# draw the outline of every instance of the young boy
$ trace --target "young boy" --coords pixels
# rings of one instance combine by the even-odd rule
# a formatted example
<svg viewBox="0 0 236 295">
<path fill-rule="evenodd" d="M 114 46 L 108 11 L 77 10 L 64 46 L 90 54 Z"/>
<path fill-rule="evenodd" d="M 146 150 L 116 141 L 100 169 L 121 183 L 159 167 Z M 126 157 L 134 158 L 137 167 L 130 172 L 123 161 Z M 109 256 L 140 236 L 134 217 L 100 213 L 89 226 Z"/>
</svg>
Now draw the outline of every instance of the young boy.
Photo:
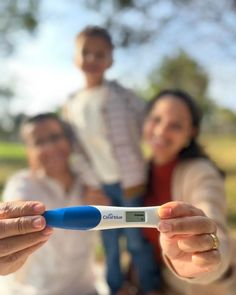
<svg viewBox="0 0 236 295">
<path fill-rule="evenodd" d="M 113 44 L 110 36 L 105 29 L 95 26 L 86 28 L 77 35 L 75 59 L 76 66 L 82 71 L 85 79 L 85 87 L 70 97 L 65 106 L 65 116 L 74 126 L 86 159 L 97 176 L 100 186 L 111 200 L 111 205 L 118 206 L 143 206 L 142 198 L 144 191 L 146 174 L 145 163 L 140 147 L 141 130 L 144 113 L 144 103 L 132 92 L 126 89 L 115 82 L 109 82 L 104 79 L 105 73 L 111 66 L 113 61 Z M 127 229 L 123 231 L 127 238 L 127 247 L 132 256 L 132 260 L 137 271 L 141 288 L 145 294 L 155 294 L 159 284 L 159 273 L 154 261 L 151 247 L 143 238 L 140 229 Z M 121 230 L 108 230 L 102 232 L 103 241 L 106 253 L 107 269 L 107 279 L 112 294 L 121 295 L 129 293 L 123 288 L 124 276 L 121 270 L 120 259 L 119 239 Z"/>
</svg>

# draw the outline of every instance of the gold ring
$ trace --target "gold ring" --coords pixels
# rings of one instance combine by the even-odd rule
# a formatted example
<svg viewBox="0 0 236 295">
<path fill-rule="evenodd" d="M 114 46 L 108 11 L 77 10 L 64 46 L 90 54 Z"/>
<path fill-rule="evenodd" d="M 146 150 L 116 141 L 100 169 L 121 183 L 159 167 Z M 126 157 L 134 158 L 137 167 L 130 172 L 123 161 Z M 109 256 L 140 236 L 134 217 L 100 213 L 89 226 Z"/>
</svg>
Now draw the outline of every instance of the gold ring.
<svg viewBox="0 0 236 295">
<path fill-rule="evenodd" d="M 219 240 L 217 236 L 215 235 L 217 234 L 211 233 L 210 235 L 212 239 L 213 243 L 211 250 L 213 250 L 218 249 L 219 245 Z"/>
</svg>

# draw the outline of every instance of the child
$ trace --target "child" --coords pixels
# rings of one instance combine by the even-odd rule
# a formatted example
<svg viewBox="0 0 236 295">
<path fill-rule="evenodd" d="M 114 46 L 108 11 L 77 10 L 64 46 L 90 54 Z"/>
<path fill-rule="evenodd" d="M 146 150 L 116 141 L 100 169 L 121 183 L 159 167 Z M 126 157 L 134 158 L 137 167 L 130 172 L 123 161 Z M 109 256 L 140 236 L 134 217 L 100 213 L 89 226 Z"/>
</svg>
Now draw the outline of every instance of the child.
<svg viewBox="0 0 236 295">
<path fill-rule="evenodd" d="M 67 102 L 65 106 L 65 116 L 75 127 L 85 157 L 91 165 L 91 170 L 95 172 L 100 186 L 111 200 L 111 205 L 118 206 L 141 206 L 146 174 L 145 164 L 140 147 L 141 130 L 144 114 L 144 103 L 133 93 L 114 82 L 109 82 L 104 79 L 105 72 L 111 67 L 113 60 L 112 56 L 113 44 L 110 36 L 105 29 L 95 26 L 86 28 L 76 37 L 76 48 L 75 61 L 76 65 L 83 73 L 85 80 L 85 87 L 73 95 Z M 141 287 L 145 294 L 158 294 L 156 291 L 159 285 L 159 272 L 154 262 L 152 250 L 146 240 L 144 240 L 139 229 L 127 229 L 123 231 L 127 238 L 127 247 L 132 256 L 132 260 L 137 270 Z M 117 295 L 129 294 L 123 287 L 124 279 L 120 264 L 119 238 L 122 230 L 108 230 L 102 232 L 103 241 L 106 253 L 107 271 L 107 280 L 112 293 Z"/>
</svg>

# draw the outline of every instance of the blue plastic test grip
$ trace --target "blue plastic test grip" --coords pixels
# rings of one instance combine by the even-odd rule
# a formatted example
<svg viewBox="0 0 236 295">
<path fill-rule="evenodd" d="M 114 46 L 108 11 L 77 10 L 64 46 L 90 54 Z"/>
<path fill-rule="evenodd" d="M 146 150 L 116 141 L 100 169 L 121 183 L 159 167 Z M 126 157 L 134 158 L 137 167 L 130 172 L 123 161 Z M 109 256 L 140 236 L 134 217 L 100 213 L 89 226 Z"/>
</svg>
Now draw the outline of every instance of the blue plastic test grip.
<svg viewBox="0 0 236 295">
<path fill-rule="evenodd" d="M 53 227 L 76 230 L 100 230 L 117 228 L 132 227 L 147 227 L 156 228 L 159 222 L 159 217 L 157 213 L 158 206 L 148 207 L 126 207 L 104 206 L 78 206 L 76 207 L 68 207 L 51 210 L 46 211 L 43 216 L 45 217 L 48 226 Z"/>
<path fill-rule="evenodd" d="M 80 206 L 76 207 L 69 207 L 51 210 L 45 211 L 44 216 L 46 220 L 47 225 L 51 227 L 57 227 L 66 229 L 83 230 L 87 230 L 91 229 L 95 227 L 100 223 L 101 219 L 101 213 L 96 207 L 92 206 Z"/>
</svg>

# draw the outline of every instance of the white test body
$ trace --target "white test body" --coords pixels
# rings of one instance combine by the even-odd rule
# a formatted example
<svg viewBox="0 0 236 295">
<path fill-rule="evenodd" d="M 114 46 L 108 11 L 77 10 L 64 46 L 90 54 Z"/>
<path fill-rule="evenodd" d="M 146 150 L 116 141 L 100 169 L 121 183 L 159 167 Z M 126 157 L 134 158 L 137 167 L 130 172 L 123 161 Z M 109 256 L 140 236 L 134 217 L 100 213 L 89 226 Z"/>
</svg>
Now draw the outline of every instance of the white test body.
<svg viewBox="0 0 236 295">
<path fill-rule="evenodd" d="M 46 220 L 47 225 L 53 227 L 68 229 L 81 230 L 102 230 L 120 228 L 143 228 L 147 227 L 152 228 L 156 228 L 160 220 L 158 214 L 158 206 L 146 207 L 126 207 L 104 206 L 92 206 L 85 206 L 69 207 L 61 208 L 45 211 L 44 216 Z"/>
<path fill-rule="evenodd" d="M 153 228 L 157 228 L 158 222 L 159 224 L 160 219 L 158 215 L 158 206 L 144 207 L 126 207 L 104 206 L 95 206 L 101 213 L 101 219 L 99 223 L 96 227 L 90 230 L 99 230 L 119 228 L 148 228 L 146 227 Z M 127 221 L 127 215 L 129 212 L 137 215 L 140 213 L 141 215 L 137 217 L 141 219 L 144 213 L 144 220 L 137 221 Z"/>
</svg>

